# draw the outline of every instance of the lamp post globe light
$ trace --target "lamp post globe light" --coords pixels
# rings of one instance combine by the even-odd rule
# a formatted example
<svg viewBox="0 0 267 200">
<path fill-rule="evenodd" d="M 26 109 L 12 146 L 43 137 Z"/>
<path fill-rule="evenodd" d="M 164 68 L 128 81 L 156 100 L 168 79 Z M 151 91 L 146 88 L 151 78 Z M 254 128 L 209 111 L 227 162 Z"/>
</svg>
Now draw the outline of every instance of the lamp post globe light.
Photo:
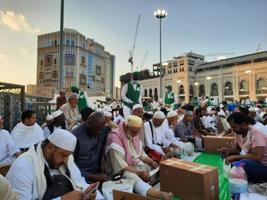
<svg viewBox="0 0 267 200">
<path fill-rule="evenodd" d="M 158 10 L 154 12 L 154 16 L 159 19 L 160 29 L 160 98 L 163 98 L 162 89 L 162 52 L 161 37 L 161 20 L 165 17 L 167 16 L 167 11 L 163 9 L 158 9 Z"/>
</svg>

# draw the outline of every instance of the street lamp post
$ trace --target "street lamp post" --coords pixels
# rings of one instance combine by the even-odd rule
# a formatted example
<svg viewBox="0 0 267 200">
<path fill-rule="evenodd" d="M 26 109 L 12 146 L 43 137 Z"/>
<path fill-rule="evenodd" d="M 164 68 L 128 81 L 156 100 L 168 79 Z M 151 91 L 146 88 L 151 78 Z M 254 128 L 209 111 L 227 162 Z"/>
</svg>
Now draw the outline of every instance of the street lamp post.
<svg viewBox="0 0 267 200">
<path fill-rule="evenodd" d="M 160 27 L 160 98 L 163 98 L 162 85 L 162 51 L 161 36 L 161 20 L 165 17 L 167 16 L 167 11 L 163 10 L 164 9 L 160 10 L 160 9 L 154 12 L 154 16 L 159 19 Z"/>
</svg>

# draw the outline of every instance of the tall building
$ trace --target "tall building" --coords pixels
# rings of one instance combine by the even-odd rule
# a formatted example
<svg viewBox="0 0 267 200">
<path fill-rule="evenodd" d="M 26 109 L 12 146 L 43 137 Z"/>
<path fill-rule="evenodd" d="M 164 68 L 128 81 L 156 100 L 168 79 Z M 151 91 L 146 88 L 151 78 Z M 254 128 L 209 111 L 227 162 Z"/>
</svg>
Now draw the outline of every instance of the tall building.
<svg viewBox="0 0 267 200">
<path fill-rule="evenodd" d="M 260 100 L 264 100 L 267 96 L 267 51 L 261 52 L 210 62 L 206 62 L 204 56 L 191 52 L 164 62 L 163 63 L 163 75 L 162 79 L 163 87 L 163 95 L 166 91 L 165 86 L 171 85 L 175 94 L 180 102 L 184 101 L 189 102 L 193 96 L 202 97 L 209 96 L 217 99 L 220 101 L 225 100 L 235 100 L 239 101 L 244 99 L 249 96 L 251 100 L 255 101 Z M 160 72 L 159 63 L 153 65 L 153 71 L 151 76 L 141 77 L 140 83 L 143 88 L 143 96 L 149 96 L 155 99 L 159 99 L 159 94 L 160 80 L 159 76 Z M 129 73 L 121 76 L 121 83 L 124 84 L 130 75 Z"/>
<path fill-rule="evenodd" d="M 115 57 L 108 52 L 106 52 L 104 46 L 94 41 L 93 39 L 87 38 L 74 29 L 64 29 L 64 54 L 63 58 L 64 62 L 64 72 L 63 76 L 64 88 L 67 89 L 72 86 L 76 86 L 82 90 L 87 92 L 89 96 L 100 96 L 104 95 L 108 97 L 112 97 L 115 86 Z M 48 88 L 52 88 L 54 94 L 59 91 L 59 56 L 60 48 L 59 44 L 60 40 L 60 31 L 39 35 L 38 38 L 38 45 L 37 68 L 37 86 L 43 86 Z"/>
</svg>

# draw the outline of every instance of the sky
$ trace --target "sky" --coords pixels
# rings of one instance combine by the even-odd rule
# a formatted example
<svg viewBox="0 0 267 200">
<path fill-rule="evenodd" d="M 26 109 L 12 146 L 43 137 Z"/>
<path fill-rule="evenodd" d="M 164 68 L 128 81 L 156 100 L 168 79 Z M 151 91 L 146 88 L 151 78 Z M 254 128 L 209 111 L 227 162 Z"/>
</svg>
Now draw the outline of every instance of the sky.
<svg viewBox="0 0 267 200">
<path fill-rule="evenodd" d="M 133 41 L 138 15 L 141 14 L 141 18 L 138 32 L 134 57 L 135 66 L 140 66 L 147 51 L 148 53 L 144 63 L 143 69 L 152 69 L 152 63 L 159 63 L 159 20 L 153 16 L 153 12 L 158 9 L 167 9 L 168 15 L 162 22 L 162 60 L 168 60 L 187 52 L 192 51 L 203 55 L 220 54 L 226 58 L 255 52 L 260 42 L 260 50 L 267 50 L 267 0 L 65 0 L 65 10 L 64 27 L 75 29 L 85 36 L 93 39 L 105 46 L 105 50 L 116 56 L 116 85 L 119 86 L 119 76 L 131 70 L 128 62 L 129 54 Z M 37 35 L 59 30 L 60 14 L 60 0 L 0 0 L 0 81 L 22 84 L 36 83 L 37 47 Z M 214 60 L 215 56 L 209 56 L 207 60 Z"/>
</svg>

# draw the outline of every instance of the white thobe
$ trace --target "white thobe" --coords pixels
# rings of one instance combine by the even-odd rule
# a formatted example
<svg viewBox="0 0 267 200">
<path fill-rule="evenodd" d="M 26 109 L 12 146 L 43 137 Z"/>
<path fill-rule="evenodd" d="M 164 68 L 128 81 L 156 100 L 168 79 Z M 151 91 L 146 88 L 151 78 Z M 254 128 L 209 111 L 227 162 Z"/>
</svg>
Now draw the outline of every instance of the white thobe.
<svg viewBox="0 0 267 200">
<path fill-rule="evenodd" d="M 29 148 L 29 147 L 38 143 L 44 140 L 43 131 L 41 127 L 36 123 L 32 126 L 26 126 L 21 122 L 17 124 L 11 132 L 11 135 L 14 141 L 18 146 L 20 148 Z"/>
<path fill-rule="evenodd" d="M 259 122 L 255 122 L 257 123 L 253 125 L 253 127 L 266 135 L 267 135 L 267 126 L 265 126 L 261 123 Z"/>
<path fill-rule="evenodd" d="M 15 157 L 15 154 L 20 151 L 17 145 L 16 145 L 8 131 L 3 129 L 0 129 L 0 164 L 4 164 L 5 163 L 10 164 L 14 161 Z"/>
</svg>

